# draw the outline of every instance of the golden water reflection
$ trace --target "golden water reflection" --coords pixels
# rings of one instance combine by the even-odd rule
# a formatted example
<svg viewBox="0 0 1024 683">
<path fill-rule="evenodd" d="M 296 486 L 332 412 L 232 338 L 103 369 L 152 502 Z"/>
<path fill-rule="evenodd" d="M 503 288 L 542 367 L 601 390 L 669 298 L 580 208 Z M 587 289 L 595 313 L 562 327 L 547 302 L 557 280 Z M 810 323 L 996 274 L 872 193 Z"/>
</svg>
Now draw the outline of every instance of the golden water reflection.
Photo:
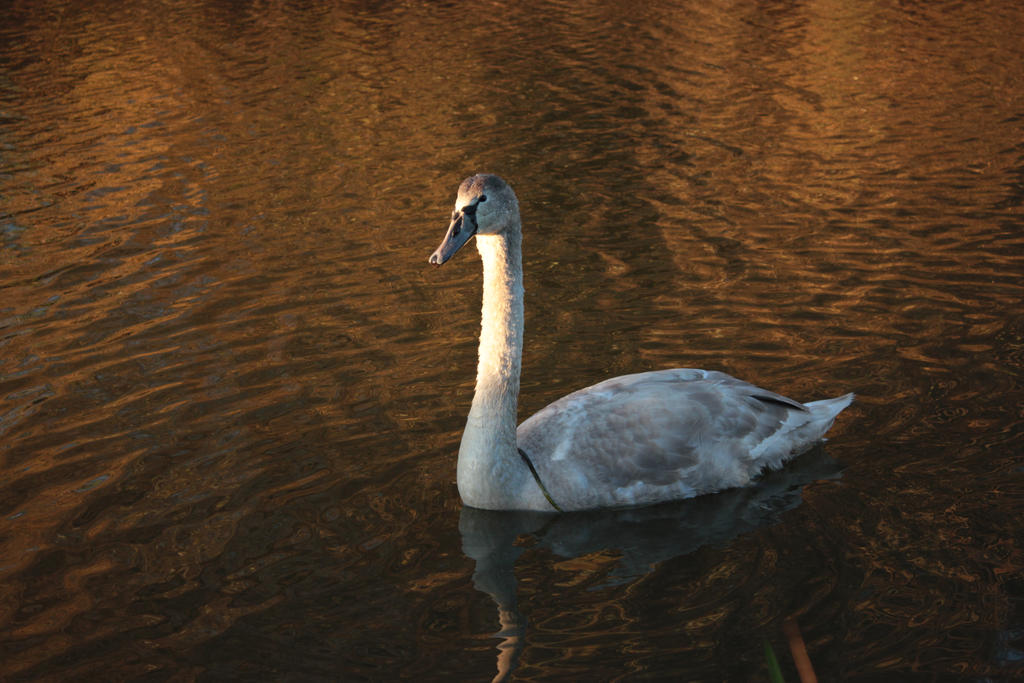
<svg viewBox="0 0 1024 683">
<path fill-rule="evenodd" d="M 471 389 L 480 302 L 475 259 L 441 273 L 424 267 L 462 176 L 485 169 L 509 177 L 523 202 L 528 307 L 522 414 L 611 374 L 672 366 L 719 368 L 803 399 L 855 390 L 859 401 L 834 429 L 827 454 L 846 467 L 841 481 L 803 482 L 798 506 L 767 512 L 762 522 L 632 571 L 614 544 L 559 555 L 535 529 L 503 545 L 528 635 L 503 653 L 521 678 L 650 676 L 744 680 L 764 673 L 758 640 L 795 614 L 822 680 L 918 676 L 1004 677 L 1021 663 L 1021 478 L 1022 265 L 1024 20 L 1019 4 L 884 3 L 521 3 L 495 10 L 476 5 L 218 3 L 105 6 L 47 1 L 14 4 L 0 21 L 0 678 L 62 680 L 153 675 L 189 679 L 382 677 L 476 679 L 494 674 L 497 620 L 493 600 L 473 587 L 474 555 L 464 553 L 453 461 Z"/>
</svg>

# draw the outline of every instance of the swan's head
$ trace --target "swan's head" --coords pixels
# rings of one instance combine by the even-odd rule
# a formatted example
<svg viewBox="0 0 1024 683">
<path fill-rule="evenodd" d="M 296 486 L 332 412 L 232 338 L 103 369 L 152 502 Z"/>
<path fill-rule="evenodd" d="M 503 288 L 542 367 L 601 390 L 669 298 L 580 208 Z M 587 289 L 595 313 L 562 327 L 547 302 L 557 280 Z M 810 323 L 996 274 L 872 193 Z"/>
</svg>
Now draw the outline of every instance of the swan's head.
<svg viewBox="0 0 1024 683">
<path fill-rule="evenodd" d="M 465 179 L 459 188 L 450 225 L 442 243 L 430 257 L 429 262 L 434 265 L 441 265 L 446 262 L 475 235 L 499 234 L 519 229 L 519 211 L 517 199 L 510 186 L 498 176 L 489 174 L 478 174 Z"/>
</svg>

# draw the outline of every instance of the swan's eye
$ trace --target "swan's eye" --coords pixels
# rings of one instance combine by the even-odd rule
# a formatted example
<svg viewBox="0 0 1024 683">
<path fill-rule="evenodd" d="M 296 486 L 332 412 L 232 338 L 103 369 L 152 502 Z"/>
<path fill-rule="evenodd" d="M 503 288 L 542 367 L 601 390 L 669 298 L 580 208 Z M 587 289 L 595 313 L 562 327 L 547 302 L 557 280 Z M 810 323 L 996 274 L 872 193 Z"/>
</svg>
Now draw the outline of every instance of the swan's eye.
<svg viewBox="0 0 1024 683">
<path fill-rule="evenodd" d="M 478 203 L 482 203 L 486 201 L 487 199 L 486 195 L 481 195 L 481 196 Z"/>
</svg>

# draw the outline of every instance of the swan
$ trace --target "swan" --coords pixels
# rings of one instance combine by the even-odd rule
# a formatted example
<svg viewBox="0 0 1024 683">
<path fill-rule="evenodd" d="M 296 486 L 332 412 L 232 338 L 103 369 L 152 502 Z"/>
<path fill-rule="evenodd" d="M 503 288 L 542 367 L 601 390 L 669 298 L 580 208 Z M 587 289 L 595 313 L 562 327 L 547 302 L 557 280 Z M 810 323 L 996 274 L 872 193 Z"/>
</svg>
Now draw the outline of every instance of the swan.
<svg viewBox="0 0 1024 683">
<path fill-rule="evenodd" d="M 493 174 L 477 174 L 461 182 L 448 230 L 428 263 L 440 267 L 475 235 L 483 267 L 482 318 L 475 391 L 458 453 L 457 485 L 464 504 L 480 509 L 560 512 L 648 505 L 748 485 L 765 470 L 773 470 L 820 442 L 838 414 L 852 402 L 853 394 L 804 404 L 716 371 L 682 368 L 618 376 L 570 394 L 546 406 L 516 428 L 524 323 L 521 220 L 517 197 L 507 182 Z"/>
</svg>

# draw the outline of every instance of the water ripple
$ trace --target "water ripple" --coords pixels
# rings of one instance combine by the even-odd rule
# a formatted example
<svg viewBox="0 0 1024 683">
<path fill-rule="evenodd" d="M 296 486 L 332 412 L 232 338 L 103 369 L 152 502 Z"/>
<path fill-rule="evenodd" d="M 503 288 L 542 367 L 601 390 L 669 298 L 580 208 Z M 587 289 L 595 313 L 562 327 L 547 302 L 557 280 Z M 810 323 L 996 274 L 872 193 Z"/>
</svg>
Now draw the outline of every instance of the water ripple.
<svg viewBox="0 0 1024 683">
<path fill-rule="evenodd" d="M 773 525 L 666 561 L 623 583 L 612 582 L 622 558 L 604 550 L 562 560 L 521 541 L 517 596 L 532 626 L 516 672 L 524 678 L 758 678 L 763 672 L 758 640 L 796 614 L 822 678 L 1003 676 L 1018 662 L 1021 549 L 1009 530 L 1020 515 L 1021 364 L 1024 173 L 1021 8 L 1014 3 L 890 5 L 528 2 L 506 7 L 361 3 L 104 5 L 49 1 L 14 4 L 0 23 L 0 632 L 0 678 L 25 679 L 165 676 L 189 679 L 351 676 L 468 679 L 493 675 L 495 608 L 471 583 L 472 563 L 462 552 L 453 462 L 471 391 L 479 308 L 478 262 L 471 252 L 447 269 L 427 270 L 424 260 L 444 231 L 455 185 L 468 172 L 489 169 L 512 178 L 522 201 L 528 307 L 521 413 L 608 375 L 672 366 L 719 368 L 804 399 L 856 390 L 859 399 L 832 431 L 828 452 L 847 466 L 842 481 L 816 484 Z"/>
</svg>

